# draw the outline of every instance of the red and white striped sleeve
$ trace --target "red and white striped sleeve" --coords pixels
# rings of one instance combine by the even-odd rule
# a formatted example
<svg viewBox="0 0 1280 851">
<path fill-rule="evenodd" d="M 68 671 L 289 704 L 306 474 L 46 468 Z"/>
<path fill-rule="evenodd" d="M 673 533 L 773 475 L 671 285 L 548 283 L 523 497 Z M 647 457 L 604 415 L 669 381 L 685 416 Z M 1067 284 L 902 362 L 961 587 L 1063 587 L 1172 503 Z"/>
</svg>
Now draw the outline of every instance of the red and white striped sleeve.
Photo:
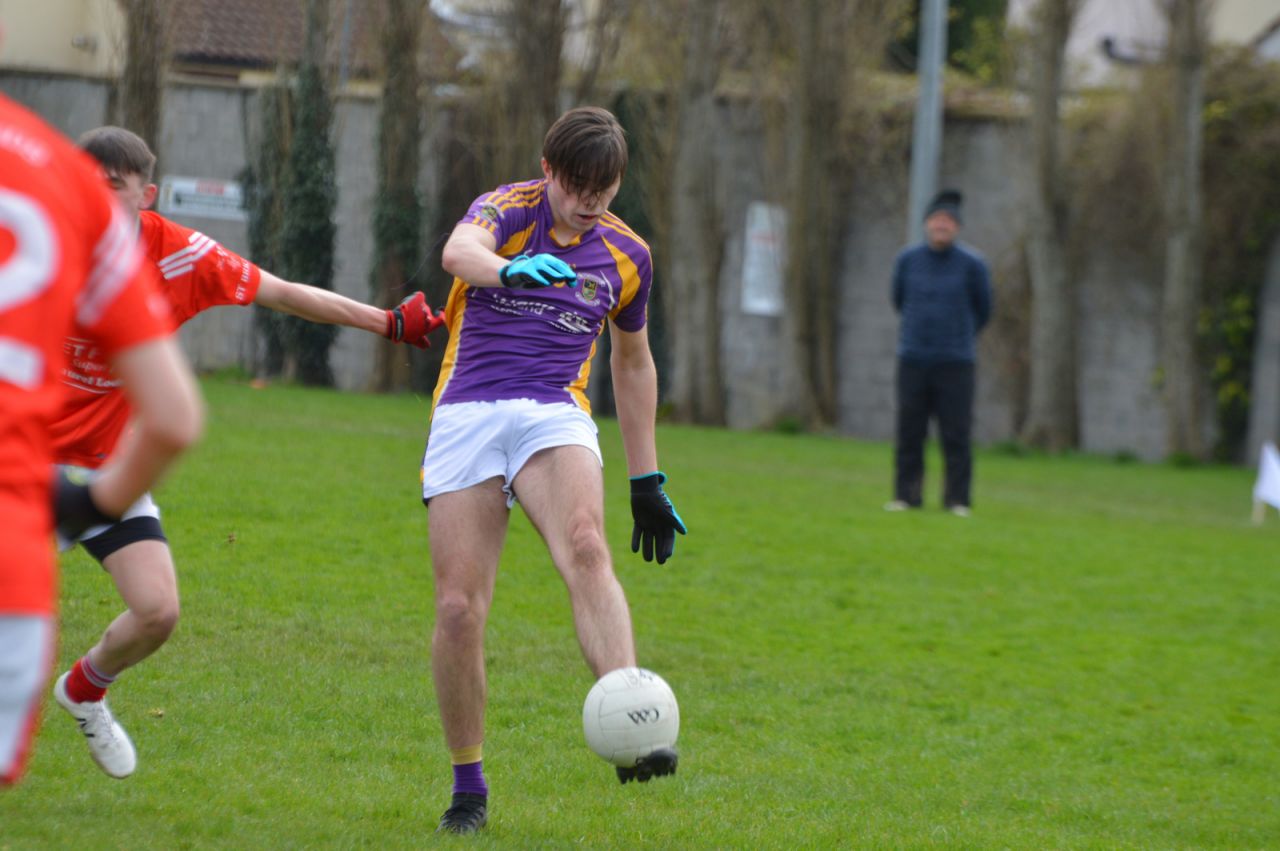
<svg viewBox="0 0 1280 851">
<path fill-rule="evenodd" d="M 220 243 L 204 234 L 166 219 L 150 211 L 141 213 L 141 235 L 147 254 L 163 279 L 164 289 L 173 309 L 175 323 L 179 324 L 209 308 L 224 305 L 244 305 L 254 302 L 262 275 L 256 265 L 223 247 Z"/>
</svg>

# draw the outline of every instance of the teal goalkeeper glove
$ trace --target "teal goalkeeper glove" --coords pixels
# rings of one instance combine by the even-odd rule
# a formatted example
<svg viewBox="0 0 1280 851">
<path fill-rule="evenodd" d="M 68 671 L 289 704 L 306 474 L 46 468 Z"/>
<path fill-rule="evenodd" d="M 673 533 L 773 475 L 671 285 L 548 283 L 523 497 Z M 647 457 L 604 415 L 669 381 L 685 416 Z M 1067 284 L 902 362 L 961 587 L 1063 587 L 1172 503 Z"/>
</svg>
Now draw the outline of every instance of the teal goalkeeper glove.
<svg viewBox="0 0 1280 851">
<path fill-rule="evenodd" d="M 640 552 L 643 546 L 643 557 L 647 562 L 656 559 L 660 565 L 672 556 L 674 549 L 675 533 L 687 534 L 687 528 L 662 488 L 667 479 L 664 473 L 660 471 L 651 474 L 631 478 L 631 502 L 634 524 L 631 548 L 633 552 Z"/>
<path fill-rule="evenodd" d="M 499 271 L 500 281 L 504 287 L 525 289 L 547 287 L 557 283 L 565 283 L 572 287 L 577 287 L 577 275 L 567 263 L 552 255 L 544 253 L 531 256 L 519 255 Z"/>
</svg>

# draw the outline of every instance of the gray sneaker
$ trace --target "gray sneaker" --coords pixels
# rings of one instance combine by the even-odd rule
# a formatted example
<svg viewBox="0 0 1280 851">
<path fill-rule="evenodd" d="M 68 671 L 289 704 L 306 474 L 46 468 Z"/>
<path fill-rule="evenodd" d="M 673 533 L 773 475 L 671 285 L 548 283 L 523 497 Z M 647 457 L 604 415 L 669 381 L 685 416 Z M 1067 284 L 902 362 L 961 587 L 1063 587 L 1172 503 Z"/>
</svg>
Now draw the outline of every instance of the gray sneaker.
<svg viewBox="0 0 1280 851">
<path fill-rule="evenodd" d="M 76 720 L 87 742 L 92 758 L 106 774 L 114 778 L 122 779 L 132 774 L 136 768 L 137 761 L 135 749 L 128 735 L 114 718 L 105 701 L 79 703 L 71 700 L 67 694 L 65 684 L 69 671 L 58 679 L 53 689 L 56 702 Z"/>
</svg>

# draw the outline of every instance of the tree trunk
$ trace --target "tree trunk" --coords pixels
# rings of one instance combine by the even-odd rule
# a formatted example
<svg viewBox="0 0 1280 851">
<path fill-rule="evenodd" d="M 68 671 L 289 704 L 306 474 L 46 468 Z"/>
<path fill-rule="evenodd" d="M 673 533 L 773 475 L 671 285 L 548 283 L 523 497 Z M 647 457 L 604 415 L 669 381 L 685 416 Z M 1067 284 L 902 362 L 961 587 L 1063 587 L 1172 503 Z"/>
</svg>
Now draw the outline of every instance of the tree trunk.
<svg viewBox="0 0 1280 851">
<path fill-rule="evenodd" d="M 715 194 L 715 88 L 720 68 L 721 0 L 704 0 L 690 5 L 683 75 L 677 112 L 677 138 L 672 183 L 670 254 L 667 262 L 672 324 L 671 388 L 667 397 L 679 419 L 712 425 L 723 425 L 725 416 L 720 360 L 719 281 L 723 240 Z"/>
<path fill-rule="evenodd" d="M 1205 458 L 1206 448 L 1201 425 L 1201 371 L 1197 350 L 1197 315 L 1202 272 L 1201 230 L 1202 226 L 1201 163 L 1203 140 L 1202 115 L 1204 95 L 1205 3 L 1201 0 L 1171 0 L 1169 7 L 1169 56 L 1173 77 L 1173 109 L 1164 182 L 1164 201 L 1167 232 L 1161 324 L 1161 340 L 1168 453 Z"/>
<path fill-rule="evenodd" d="M 417 62 L 418 44 L 423 8 L 422 0 L 384 0 L 386 12 L 382 37 L 383 52 L 386 62 L 385 83 L 379 120 L 379 187 L 374 216 L 375 264 L 372 273 L 373 303 L 390 309 L 416 288 L 407 282 L 417 270 L 421 253 L 422 210 L 417 190 L 421 128 L 420 76 Z M 378 391 L 405 390 L 410 384 L 410 349 L 392 341 L 378 341 L 374 386 Z"/>
<path fill-rule="evenodd" d="M 125 5 L 126 55 L 121 81 L 120 108 L 122 125 L 142 137 L 154 153 L 160 150 L 159 142 L 164 71 L 167 55 L 168 36 L 166 0 L 128 0 Z"/>
<path fill-rule="evenodd" d="M 1063 181 L 1064 168 L 1061 147 L 1060 107 L 1065 49 L 1075 5 L 1073 0 L 1040 0 L 1032 59 L 1032 115 L 1030 124 L 1034 188 L 1031 200 L 1028 247 L 1031 293 L 1030 318 L 1030 387 L 1027 418 L 1021 430 L 1021 439 L 1028 444 L 1057 452 L 1075 446 L 1078 439 L 1076 317 L 1075 293 L 1067 266 L 1065 245 L 1067 225 Z"/>
<path fill-rule="evenodd" d="M 260 268 L 281 270 L 281 237 L 284 215 L 283 195 L 288 154 L 291 144 L 291 104 L 289 87 L 278 82 L 259 89 L 260 136 L 255 140 L 247 140 L 246 149 L 252 151 L 250 167 L 246 169 L 244 183 L 248 212 L 249 255 Z M 263 340 L 262 358 L 254 367 L 259 378 L 273 378 L 283 375 L 286 355 L 284 336 L 286 332 L 285 315 L 260 305 L 253 305 L 254 325 Z"/>
<path fill-rule="evenodd" d="M 590 33 L 586 57 L 581 66 L 581 72 L 576 84 L 573 104 L 591 103 L 595 97 L 599 78 L 608 64 L 617 54 L 624 32 L 625 21 L 630 11 L 631 0 L 611 0 L 611 2 L 594 4 L 594 9 L 590 9 L 591 19 L 586 25 Z"/>
<path fill-rule="evenodd" d="M 506 78 L 499 93 L 496 114 L 492 115 L 495 150 L 493 180 L 499 183 L 539 176 L 538 165 L 543 137 L 560 112 L 558 104 L 562 75 L 561 57 L 568 14 L 562 0 L 540 0 L 536 2 L 513 0 L 509 7 L 507 22 L 511 51 Z"/>
<path fill-rule="evenodd" d="M 789 208 L 786 308 L 785 324 L 789 353 L 797 373 L 799 416 L 809 429 L 827 428 L 836 420 L 835 359 L 836 317 L 836 247 L 843 219 L 834 197 L 844 190 L 835 149 L 840 110 L 840 91 L 831 81 L 849 60 L 843 54 L 841 3 L 812 0 L 796 9 L 797 34 L 795 75 L 791 101 L 788 186 Z"/>
<path fill-rule="evenodd" d="M 281 275 L 287 279 L 330 290 L 333 286 L 336 189 L 334 152 L 329 137 L 332 120 L 332 103 L 322 72 L 328 21 L 328 0 L 305 0 L 305 47 L 297 78 L 293 120 L 293 135 L 285 174 L 286 182 L 283 192 L 284 217 L 281 236 Z M 312 323 L 292 315 L 285 317 L 286 375 L 308 385 L 331 386 L 334 380 L 328 354 L 337 334 L 337 326 Z"/>
</svg>

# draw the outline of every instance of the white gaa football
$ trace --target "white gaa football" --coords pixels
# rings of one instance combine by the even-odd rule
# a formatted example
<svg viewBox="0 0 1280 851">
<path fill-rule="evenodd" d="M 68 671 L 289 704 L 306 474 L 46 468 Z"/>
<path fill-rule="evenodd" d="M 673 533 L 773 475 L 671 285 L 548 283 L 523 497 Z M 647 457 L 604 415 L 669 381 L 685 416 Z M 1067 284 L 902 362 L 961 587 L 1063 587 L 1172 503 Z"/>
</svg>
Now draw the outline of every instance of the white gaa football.
<svg viewBox="0 0 1280 851">
<path fill-rule="evenodd" d="M 603 759 L 619 767 L 631 767 L 656 749 L 674 747 L 679 729 L 679 712 L 676 699 L 670 687 L 660 676 L 644 668 L 630 667 L 615 670 L 601 677 L 587 695 L 583 709 L 583 722 L 585 737 L 590 748 Z"/>
</svg>

